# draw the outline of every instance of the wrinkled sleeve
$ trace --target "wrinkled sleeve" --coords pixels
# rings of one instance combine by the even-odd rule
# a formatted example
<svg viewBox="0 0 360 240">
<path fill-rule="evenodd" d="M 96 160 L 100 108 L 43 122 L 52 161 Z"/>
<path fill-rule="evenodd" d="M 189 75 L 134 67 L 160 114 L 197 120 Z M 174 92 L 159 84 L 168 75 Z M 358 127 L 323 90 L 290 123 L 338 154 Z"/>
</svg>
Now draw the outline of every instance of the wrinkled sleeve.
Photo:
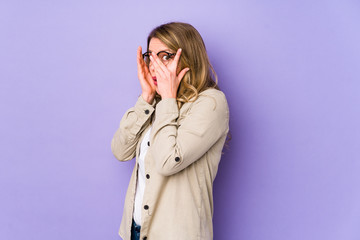
<svg viewBox="0 0 360 240">
<path fill-rule="evenodd" d="M 197 160 L 202 156 L 223 136 L 229 131 L 229 112 L 227 102 L 224 94 L 221 92 L 216 94 L 200 96 L 193 104 L 180 125 L 178 124 L 179 112 L 175 99 L 165 99 L 160 101 L 156 106 L 155 119 L 152 130 L 152 148 L 150 150 L 155 162 L 157 170 L 160 174 L 167 176 L 174 174 L 182 170 Z"/>
<path fill-rule="evenodd" d="M 111 144 L 111 148 L 112 152 L 116 158 L 120 161 L 126 161 L 130 160 L 134 158 L 136 153 L 136 146 L 139 140 L 140 135 L 155 109 L 154 110 L 155 100 L 153 104 L 148 103 L 140 96 L 137 101 L 134 107 L 131 108 L 125 113 L 120 122 L 119 128 L 116 131 L 112 139 Z"/>
</svg>

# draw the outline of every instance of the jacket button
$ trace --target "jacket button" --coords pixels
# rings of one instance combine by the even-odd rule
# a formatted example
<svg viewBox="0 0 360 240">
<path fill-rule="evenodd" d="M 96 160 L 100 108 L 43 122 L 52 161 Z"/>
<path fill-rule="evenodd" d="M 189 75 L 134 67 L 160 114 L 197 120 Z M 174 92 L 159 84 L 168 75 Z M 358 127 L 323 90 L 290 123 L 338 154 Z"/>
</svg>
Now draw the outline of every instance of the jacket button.
<svg viewBox="0 0 360 240">
<path fill-rule="evenodd" d="M 150 111 L 147 109 L 145 110 L 145 114 L 149 114 Z"/>
<path fill-rule="evenodd" d="M 147 206 L 146 204 L 144 207 L 145 210 L 148 210 L 149 208 L 148 204 Z"/>
<path fill-rule="evenodd" d="M 148 140 L 147 145 L 150 146 L 150 142 Z"/>
<path fill-rule="evenodd" d="M 177 156 L 175 159 L 176 162 L 179 162 L 180 160 L 179 156 L 178 158 Z"/>
<path fill-rule="evenodd" d="M 146 174 L 146 178 L 149 179 L 150 177 L 150 175 L 148 174 Z"/>
</svg>

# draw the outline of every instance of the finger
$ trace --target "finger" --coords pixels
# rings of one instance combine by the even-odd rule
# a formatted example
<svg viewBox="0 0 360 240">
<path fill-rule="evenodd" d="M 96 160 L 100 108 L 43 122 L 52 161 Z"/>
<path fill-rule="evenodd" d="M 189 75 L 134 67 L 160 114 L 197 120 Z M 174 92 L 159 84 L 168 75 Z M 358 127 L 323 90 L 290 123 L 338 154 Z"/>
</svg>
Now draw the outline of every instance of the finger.
<svg viewBox="0 0 360 240">
<path fill-rule="evenodd" d="M 146 82 L 150 82 L 149 79 L 151 79 L 151 76 L 142 56 L 142 50 L 141 46 L 139 46 L 137 52 L 137 63 L 138 77 L 140 81 L 140 82 L 144 83 Z"/>
<path fill-rule="evenodd" d="M 140 64 L 141 68 L 144 64 L 144 60 L 142 54 L 142 49 L 140 45 L 137 50 L 137 58 L 138 68 Z"/>
<path fill-rule="evenodd" d="M 166 79 L 166 75 L 163 71 L 158 65 L 157 67 L 155 62 L 154 65 L 154 69 L 156 77 L 158 82 L 160 81 L 160 82 L 165 79 Z"/>
<path fill-rule="evenodd" d="M 138 48 L 138 52 L 137 56 L 138 60 L 139 61 L 141 65 L 146 65 L 144 59 L 143 60 L 142 49 L 140 45 Z"/>
<path fill-rule="evenodd" d="M 141 74 L 143 71 L 143 65 L 141 59 L 142 59 L 141 52 L 141 47 L 139 46 L 137 50 L 137 66 L 138 74 Z"/>
<path fill-rule="evenodd" d="M 152 62 L 153 64 L 153 68 L 155 72 L 157 79 L 157 81 L 161 81 L 161 78 L 164 78 L 165 74 L 161 68 L 156 62 Z"/>
<path fill-rule="evenodd" d="M 182 51 L 182 50 L 180 47 L 177 51 L 177 52 L 174 58 L 174 63 L 177 68 L 178 62 L 179 61 Z"/>
<path fill-rule="evenodd" d="M 154 64 L 155 69 L 156 67 L 161 69 L 163 72 L 167 72 L 168 71 L 167 67 L 166 67 L 155 53 L 152 53 L 151 56 L 151 58 L 150 58 Z"/>
<path fill-rule="evenodd" d="M 139 63 L 142 57 L 142 48 L 140 45 L 137 50 L 137 59 Z"/>
<path fill-rule="evenodd" d="M 186 68 L 182 70 L 178 75 L 178 82 L 180 83 L 185 74 L 190 70 L 190 68 Z"/>
<path fill-rule="evenodd" d="M 147 81 L 151 86 L 152 89 L 155 89 L 156 87 L 156 86 L 153 80 L 151 75 L 150 74 L 149 72 L 147 75 Z"/>
<path fill-rule="evenodd" d="M 158 69 L 155 69 L 155 72 L 154 70 L 156 78 L 158 83 L 161 82 L 162 82 L 163 78 L 162 72 L 161 71 L 160 73 Z"/>
</svg>

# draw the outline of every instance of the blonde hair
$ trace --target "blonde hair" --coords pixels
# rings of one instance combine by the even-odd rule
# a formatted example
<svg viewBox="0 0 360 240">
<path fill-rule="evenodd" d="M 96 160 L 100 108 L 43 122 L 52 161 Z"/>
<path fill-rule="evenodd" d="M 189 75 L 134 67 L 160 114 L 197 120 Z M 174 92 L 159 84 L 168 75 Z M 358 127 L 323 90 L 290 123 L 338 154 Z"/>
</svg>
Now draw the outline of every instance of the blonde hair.
<svg viewBox="0 0 360 240">
<path fill-rule="evenodd" d="M 177 101 L 179 109 L 182 105 L 187 102 L 196 100 L 199 94 L 203 91 L 209 88 L 214 88 L 219 89 L 217 82 L 217 76 L 215 71 L 210 63 L 202 37 L 196 29 L 190 24 L 178 22 L 173 22 L 161 25 L 152 30 L 147 39 L 147 47 L 149 51 L 149 45 L 152 38 L 156 38 L 163 42 L 169 49 L 175 52 L 181 47 L 182 51 L 178 65 L 178 72 L 187 67 L 191 70 L 187 72 L 180 83 L 177 94 Z"/>
</svg>

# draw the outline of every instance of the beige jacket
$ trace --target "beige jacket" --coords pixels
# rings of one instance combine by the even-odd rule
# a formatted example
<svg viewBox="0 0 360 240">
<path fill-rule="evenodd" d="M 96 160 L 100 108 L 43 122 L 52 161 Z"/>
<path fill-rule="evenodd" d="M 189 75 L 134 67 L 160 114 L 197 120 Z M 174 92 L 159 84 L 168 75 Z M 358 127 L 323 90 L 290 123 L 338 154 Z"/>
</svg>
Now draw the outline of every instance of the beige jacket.
<svg viewBox="0 0 360 240">
<path fill-rule="evenodd" d="M 144 135 L 150 124 L 151 115 L 155 114 L 150 137 L 150 146 L 145 158 L 146 180 L 146 187 L 144 192 L 141 229 L 140 239 L 155 240 L 208 240 L 213 239 L 212 217 L 213 213 L 213 182 L 216 175 L 224 144 L 229 128 L 229 113 L 228 106 L 225 96 L 221 91 L 214 89 L 209 89 L 202 92 L 196 101 L 185 103 L 179 110 L 175 99 L 163 99 L 156 104 L 150 105 L 140 96 L 135 106 L 127 111 L 120 122 L 120 126 L 114 134 L 111 144 L 112 152 L 119 161 L 127 161 L 139 156 L 140 144 Z M 125 204 L 119 234 L 124 240 L 130 240 L 133 209 L 136 188 L 138 164 L 135 164 L 126 195 Z"/>
</svg>

